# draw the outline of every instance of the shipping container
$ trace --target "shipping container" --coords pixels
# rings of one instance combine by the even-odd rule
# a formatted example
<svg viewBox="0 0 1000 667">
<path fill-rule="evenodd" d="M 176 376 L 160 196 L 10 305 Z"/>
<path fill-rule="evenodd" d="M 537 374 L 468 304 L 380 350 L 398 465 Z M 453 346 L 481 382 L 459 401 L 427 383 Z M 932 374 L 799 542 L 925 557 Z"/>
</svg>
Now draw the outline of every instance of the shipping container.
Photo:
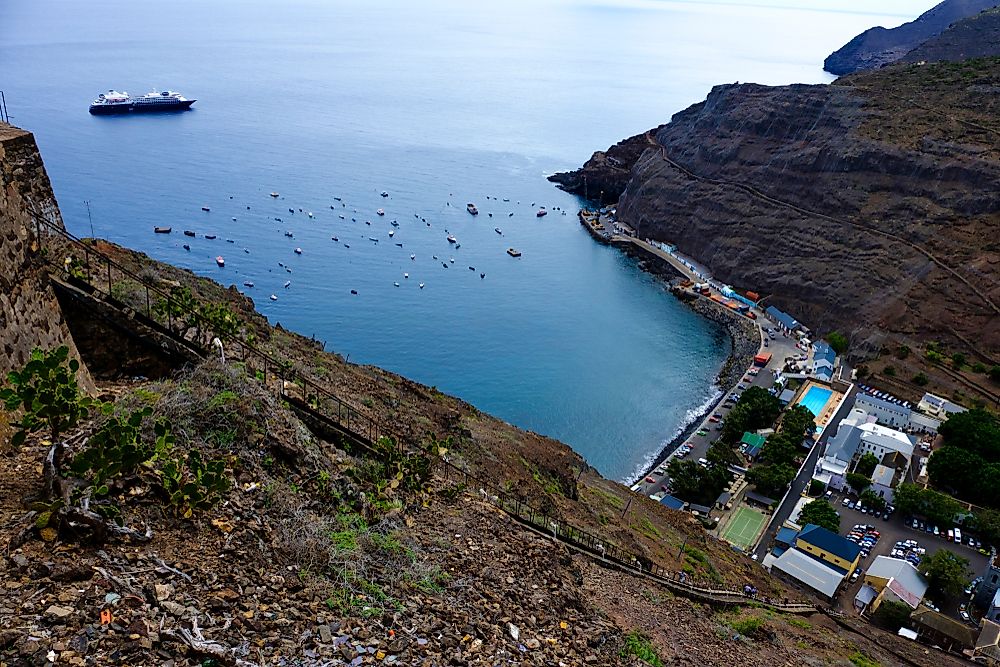
<svg viewBox="0 0 1000 667">
<path fill-rule="evenodd" d="M 772 354 L 768 352 L 764 352 L 759 354 L 754 357 L 754 364 L 758 366 L 766 366 L 770 361 L 772 357 Z"/>
<path fill-rule="evenodd" d="M 754 302 L 760 301 L 760 296 L 757 292 L 747 291 L 745 293 L 746 298 Z"/>
</svg>

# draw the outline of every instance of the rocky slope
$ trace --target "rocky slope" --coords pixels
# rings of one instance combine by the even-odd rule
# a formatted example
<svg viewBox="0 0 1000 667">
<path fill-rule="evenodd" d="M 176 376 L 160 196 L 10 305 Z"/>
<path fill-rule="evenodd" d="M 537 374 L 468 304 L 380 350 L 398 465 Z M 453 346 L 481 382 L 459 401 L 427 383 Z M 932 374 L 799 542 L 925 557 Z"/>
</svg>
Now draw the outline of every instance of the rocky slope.
<svg viewBox="0 0 1000 667">
<path fill-rule="evenodd" d="M 1000 55 L 1000 8 L 994 8 L 956 22 L 941 34 L 926 41 L 900 59 L 904 62 L 932 62 L 947 61 L 956 62 L 972 58 L 988 57 Z"/>
<path fill-rule="evenodd" d="M 998 5 L 997 0 L 945 0 L 914 20 L 894 28 L 874 27 L 860 34 L 825 59 L 823 68 L 837 76 L 864 70 L 873 69 L 895 62 L 927 40 L 940 34 L 955 22 Z"/>
<path fill-rule="evenodd" d="M 836 328 L 850 333 L 855 350 L 874 350 L 893 340 L 919 345 L 921 341 L 942 340 L 990 363 L 1000 357 L 1000 247 L 994 237 L 1000 221 L 1000 144 L 996 119 L 1000 110 L 1000 60 L 967 63 L 896 67 L 840 79 L 835 85 L 765 87 L 753 84 L 725 85 L 714 88 L 705 101 L 676 114 L 632 166 L 631 175 L 618 204 L 618 215 L 642 236 L 676 243 L 681 251 L 710 268 L 719 280 L 769 295 L 769 302 L 787 310 L 822 333 Z M 589 166 L 571 178 L 580 182 Z"/>
</svg>

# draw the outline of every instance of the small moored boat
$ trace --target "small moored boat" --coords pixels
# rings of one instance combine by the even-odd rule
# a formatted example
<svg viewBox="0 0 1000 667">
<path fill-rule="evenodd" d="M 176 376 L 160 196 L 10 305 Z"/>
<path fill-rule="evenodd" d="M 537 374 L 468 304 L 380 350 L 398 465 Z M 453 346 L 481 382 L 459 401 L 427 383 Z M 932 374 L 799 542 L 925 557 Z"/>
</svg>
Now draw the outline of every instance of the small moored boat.
<svg viewBox="0 0 1000 667">
<path fill-rule="evenodd" d="M 276 295 L 272 294 L 270 296 L 270 300 L 275 301 L 279 300 L 278 299 L 278 297 Z"/>
<path fill-rule="evenodd" d="M 206 234 L 205 233 L 204 238 L 209 240 L 213 240 L 217 238 L 217 236 L 213 234 Z"/>
<path fill-rule="evenodd" d="M 270 195 L 272 198 L 276 198 L 280 196 L 278 192 L 271 192 Z"/>
<path fill-rule="evenodd" d="M 385 214 L 383 209 L 382 208 L 378 208 L 376 212 L 378 216 L 384 216 Z"/>
<path fill-rule="evenodd" d="M 187 250 L 185 251 L 190 251 L 190 246 L 187 244 L 183 244 L 183 249 Z"/>
<path fill-rule="evenodd" d="M 254 283 L 251 281 L 245 281 L 244 280 L 243 285 L 247 287 L 252 288 L 254 287 Z"/>
<path fill-rule="evenodd" d="M 447 238 L 447 240 L 448 242 L 453 244 L 457 242 L 457 240 L 453 235 L 449 235 Z"/>
<path fill-rule="evenodd" d="M 218 266 L 223 267 L 225 266 L 225 262 L 224 258 L 220 255 L 215 258 L 215 260 L 218 265 Z"/>
<path fill-rule="evenodd" d="M 302 249 L 298 247 L 297 246 L 294 250 L 295 254 L 297 254 L 301 255 L 302 253 Z"/>
<path fill-rule="evenodd" d="M 196 236 L 196 233 L 192 230 L 184 230 L 183 233 L 185 236 L 194 237 Z"/>
<path fill-rule="evenodd" d="M 514 248 L 511 248 L 513 247 L 507 249 L 506 253 L 513 257 L 519 257 L 523 254 L 522 253 Z"/>
<path fill-rule="evenodd" d="M 503 234 L 502 230 L 498 227 L 493 230 L 496 232 L 496 233 L 501 235 Z"/>
<path fill-rule="evenodd" d="M 474 215 L 478 215 L 478 210 L 474 203 L 468 203 L 467 206 L 467 210 L 470 214 Z"/>
<path fill-rule="evenodd" d="M 200 208 L 205 212 L 209 212 L 210 211 L 210 207 L 204 206 Z"/>
<path fill-rule="evenodd" d="M 173 228 L 169 227 L 155 226 L 154 229 L 154 233 L 163 234 L 167 234 L 171 233 L 172 229 Z"/>
<path fill-rule="evenodd" d="M 546 215 L 547 215 L 547 211 L 543 208 L 540 208 L 536 213 L 536 217 L 542 217 Z"/>
</svg>

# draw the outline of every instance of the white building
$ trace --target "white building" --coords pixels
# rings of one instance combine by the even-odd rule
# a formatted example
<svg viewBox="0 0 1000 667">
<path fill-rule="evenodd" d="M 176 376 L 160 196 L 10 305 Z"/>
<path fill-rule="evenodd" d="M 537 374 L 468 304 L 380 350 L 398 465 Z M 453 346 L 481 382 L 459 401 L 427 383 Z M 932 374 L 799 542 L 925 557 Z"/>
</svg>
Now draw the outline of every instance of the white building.
<svg viewBox="0 0 1000 667">
<path fill-rule="evenodd" d="M 918 404 L 917 409 L 926 414 L 937 418 L 943 421 L 948 419 L 951 414 L 967 411 L 965 408 L 945 399 L 926 392 Z"/>
<path fill-rule="evenodd" d="M 875 417 L 876 421 L 880 424 L 897 428 L 909 428 L 912 410 L 908 405 L 898 402 L 873 396 L 866 393 L 860 392 L 856 395 L 855 407 L 863 410 L 867 413 Z"/>
<path fill-rule="evenodd" d="M 901 454 L 908 460 L 912 458 L 915 442 L 908 436 L 901 432 L 878 424 L 868 423 L 860 426 L 860 438 L 857 455 L 862 456 L 866 453 L 873 453 L 880 462 L 886 454 L 896 452 Z"/>
<path fill-rule="evenodd" d="M 906 467 L 901 470 L 881 464 L 878 464 L 871 476 L 872 483 L 871 488 L 875 494 L 885 499 L 887 503 L 892 504 L 894 496 L 894 489 L 898 482 L 906 472 Z"/>
</svg>

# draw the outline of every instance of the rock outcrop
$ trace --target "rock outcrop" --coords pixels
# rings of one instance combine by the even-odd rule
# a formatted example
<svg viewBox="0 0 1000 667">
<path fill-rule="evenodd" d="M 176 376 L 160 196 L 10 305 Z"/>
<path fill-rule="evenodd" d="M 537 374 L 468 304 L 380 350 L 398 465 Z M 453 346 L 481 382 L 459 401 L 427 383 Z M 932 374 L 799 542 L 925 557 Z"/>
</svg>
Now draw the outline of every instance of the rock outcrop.
<svg viewBox="0 0 1000 667">
<path fill-rule="evenodd" d="M 34 138 L 31 133 L 0 123 L 0 257 L 0 376 L 24 365 L 34 347 L 51 348 L 66 344 L 74 357 L 79 357 L 53 292 L 43 271 L 38 253 L 33 215 L 41 216 L 61 226 L 62 222 L 52 189 Z M 81 385 L 90 389 L 94 385 L 85 371 L 80 379 Z"/>
<path fill-rule="evenodd" d="M 821 333 L 835 328 L 851 333 L 854 349 L 877 349 L 889 337 L 909 341 L 944 340 L 991 362 L 1000 356 L 1000 247 L 994 235 L 1000 224 L 1000 160 L 997 119 L 1000 60 L 957 67 L 951 65 L 903 66 L 848 77 L 830 85 L 768 87 L 751 84 L 717 86 L 704 101 L 681 112 L 655 134 L 656 145 L 646 149 L 636 161 L 618 205 L 618 215 L 642 236 L 676 243 L 680 250 L 710 268 L 719 280 L 770 295 L 769 302 L 787 310 Z"/>
<path fill-rule="evenodd" d="M 873 69 L 895 62 L 927 40 L 939 35 L 955 22 L 998 5 L 997 0 L 945 0 L 914 20 L 894 28 L 874 27 L 860 34 L 824 60 L 824 69 L 836 75 L 844 75 L 862 70 Z"/>
<path fill-rule="evenodd" d="M 936 62 L 945 61 L 956 62 L 974 58 L 988 57 L 1000 55 L 1000 6 L 980 13 L 957 22 L 939 35 L 928 40 L 904 56 L 901 60 L 905 62 Z"/>
</svg>

